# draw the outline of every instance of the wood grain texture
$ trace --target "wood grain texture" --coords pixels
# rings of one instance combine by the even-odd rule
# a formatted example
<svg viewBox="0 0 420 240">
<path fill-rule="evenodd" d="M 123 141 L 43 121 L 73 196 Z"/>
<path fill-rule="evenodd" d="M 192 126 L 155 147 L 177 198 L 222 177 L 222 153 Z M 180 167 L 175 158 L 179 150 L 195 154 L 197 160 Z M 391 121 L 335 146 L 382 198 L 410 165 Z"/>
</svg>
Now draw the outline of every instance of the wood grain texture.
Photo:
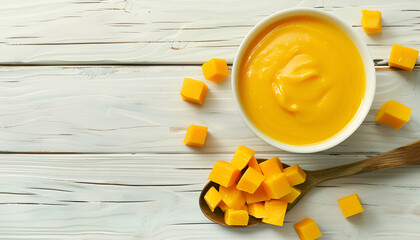
<svg viewBox="0 0 420 240">
<path fill-rule="evenodd" d="M 215 160 L 229 160 L 239 143 L 257 149 L 257 157 L 266 158 L 277 155 L 288 164 L 299 164 L 306 169 L 313 170 L 354 162 L 420 139 L 419 68 L 410 73 L 385 67 L 393 42 L 420 49 L 420 5 L 417 0 L 396 1 L 392 0 L 304 0 L 294 1 L 260 0 L 203 1 L 191 0 L 27 0 L 13 1 L 3 0 L 0 5 L 0 65 L 152 64 L 157 66 L 72 66 L 0 67 L 0 153 L 0 226 L 0 239 L 145 239 L 149 240 L 172 239 L 297 239 L 292 225 L 305 217 L 315 218 L 325 239 L 413 240 L 420 238 L 420 187 L 418 181 L 419 166 L 406 167 L 326 182 L 312 191 L 288 214 L 283 228 L 264 225 L 247 229 L 228 229 L 209 222 L 198 209 L 198 197 Z M 199 106 L 182 101 L 179 92 L 184 76 L 203 80 L 200 64 L 212 57 L 226 58 L 231 64 L 238 47 L 246 33 L 259 21 L 270 14 L 291 7 L 314 7 L 337 14 L 356 30 L 367 44 L 377 67 L 377 92 L 373 106 L 366 120 L 355 134 L 337 147 L 322 153 L 308 155 L 284 153 L 259 140 L 244 124 L 238 114 L 232 97 L 229 79 L 219 84 L 206 81 L 210 88 L 204 106 Z M 390 99 L 404 103 L 413 109 L 412 120 L 399 131 L 374 123 L 374 115 L 381 105 Z M 360 25 L 360 9 L 377 9 L 383 12 L 383 34 L 366 36 Z M 187 148 L 182 142 L 186 129 L 191 124 L 201 124 L 210 127 L 207 142 L 204 148 Z M 364 213 L 347 220 L 342 217 L 336 199 L 358 192 L 365 209 Z"/>
<path fill-rule="evenodd" d="M 386 64 L 392 44 L 396 43 L 417 48 L 420 48 L 420 5 L 417 0 L 396 1 L 392 0 L 349 1 L 331 0 L 327 1 L 315 0 L 286 1 L 270 0 L 260 0 L 256 5 L 254 0 L 216 0 L 212 1 L 182 0 L 108 0 L 42 0 L 36 1 L 28 0 L 10 1 L 4 0 L 0 6 L 0 64 L 7 64 L 170 64 L 200 64 L 213 57 L 225 58 L 231 63 L 238 47 L 245 35 L 256 23 L 272 13 L 291 7 L 313 7 L 334 13 L 342 18 L 356 30 L 368 45 L 373 57 L 378 65 Z M 383 34 L 367 36 L 360 25 L 361 9 L 375 9 L 383 12 Z"/>
<path fill-rule="evenodd" d="M 138 155 L 128 154 L 73 154 L 46 155 L 30 154 L 11 154 L 0 157 L 0 212 L 0 239 L 29 238 L 34 239 L 219 239 L 297 239 L 292 224 L 307 216 L 313 218 L 318 222 L 325 239 L 418 239 L 420 235 L 419 223 L 420 219 L 420 190 L 417 179 L 420 166 L 405 167 L 326 182 L 312 191 L 287 215 L 285 226 L 281 228 L 265 225 L 247 229 L 230 229 L 210 223 L 201 213 L 198 206 L 199 192 L 206 182 L 211 168 L 216 160 L 231 158 L 232 154 L 142 154 Z M 344 155 L 338 156 L 281 154 L 280 157 L 285 163 L 292 164 L 300 163 L 303 168 L 312 170 L 334 166 L 364 159 L 368 155 Z M 356 192 L 359 194 L 365 209 L 364 213 L 347 220 L 343 217 L 336 199 Z M 256 154 L 260 158 L 268 158 L 274 155 Z"/>
<path fill-rule="evenodd" d="M 12 152 L 111 152 L 166 153 L 232 153 L 238 145 L 245 144 L 260 152 L 281 152 L 258 139 L 245 125 L 238 113 L 231 93 L 230 78 L 219 84 L 206 81 L 210 89 L 202 106 L 182 101 L 179 92 L 184 76 L 203 80 L 201 67 L 191 66 L 135 66 L 131 67 L 0 67 L 0 150 Z M 332 153 L 370 152 L 379 153 L 408 143 L 420 138 L 419 80 L 420 72 L 418 68 L 412 73 L 385 68 L 378 68 L 377 75 L 377 92 L 373 106 L 365 122 L 348 140 L 327 152 Z M 374 122 L 374 116 L 381 105 L 391 99 L 399 101 L 413 109 L 412 120 L 399 131 Z M 187 127 L 191 124 L 209 126 L 209 134 L 206 144 L 203 148 L 186 147 L 183 143 Z"/>
</svg>

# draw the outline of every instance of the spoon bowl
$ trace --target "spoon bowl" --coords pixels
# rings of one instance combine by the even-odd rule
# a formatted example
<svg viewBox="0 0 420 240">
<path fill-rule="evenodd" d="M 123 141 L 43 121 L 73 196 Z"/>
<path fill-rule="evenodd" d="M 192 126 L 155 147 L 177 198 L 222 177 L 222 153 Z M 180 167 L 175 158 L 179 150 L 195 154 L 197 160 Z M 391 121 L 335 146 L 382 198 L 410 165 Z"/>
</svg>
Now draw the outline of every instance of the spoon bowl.
<svg viewBox="0 0 420 240">
<path fill-rule="evenodd" d="M 309 191 L 322 182 L 333 179 L 381 170 L 411 165 L 416 165 L 420 164 L 420 140 L 419 140 L 412 143 L 364 160 L 349 164 L 315 171 L 303 170 L 306 174 L 306 179 L 304 183 L 294 186 L 302 191 L 299 196 L 293 203 L 289 203 L 286 212 L 289 212 Z M 232 227 L 244 227 L 246 226 L 231 226 L 226 224 L 224 220 L 224 213 L 220 208 L 216 208 L 214 212 L 211 211 L 204 199 L 204 197 L 208 190 L 212 187 L 219 189 L 219 184 L 210 181 L 202 190 L 199 199 L 200 208 L 204 215 L 210 220 L 221 225 Z M 247 227 L 261 224 L 262 220 L 250 216 Z M 258 159 L 259 164 L 267 159 Z M 289 167 L 289 165 L 283 163 L 283 167 L 285 168 Z"/>
</svg>

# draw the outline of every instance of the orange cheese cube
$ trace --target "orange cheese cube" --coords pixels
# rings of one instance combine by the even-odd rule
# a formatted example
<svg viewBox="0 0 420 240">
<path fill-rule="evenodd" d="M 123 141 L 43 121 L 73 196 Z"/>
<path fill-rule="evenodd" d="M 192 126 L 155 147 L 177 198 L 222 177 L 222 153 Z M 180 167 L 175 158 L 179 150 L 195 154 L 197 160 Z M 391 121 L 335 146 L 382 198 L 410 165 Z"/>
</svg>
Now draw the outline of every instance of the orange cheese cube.
<svg viewBox="0 0 420 240">
<path fill-rule="evenodd" d="M 291 192 L 291 188 L 288 180 L 285 174 L 283 173 L 278 173 L 267 178 L 263 181 L 262 185 L 270 198 L 275 199 L 279 199 L 283 197 Z"/>
<path fill-rule="evenodd" d="M 218 207 L 224 212 L 228 209 L 230 209 L 229 206 L 226 205 L 223 201 L 223 200 L 219 203 Z M 244 210 L 248 211 L 248 208 L 246 204 L 244 204 L 242 208 L 238 209 L 239 210 Z"/>
<path fill-rule="evenodd" d="M 231 164 L 225 161 L 219 161 L 215 163 L 213 168 L 209 176 L 208 180 L 209 180 L 218 184 L 221 186 L 225 187 L 229 187 L 235 184 L 238 179 L 240 175 L 240 171 L 237 169 Z"/>
<path fill-rule="evenodd" d="M 253 203 L 248 205 L 248 211 L 249 215 L 254 216 L 256 218 L 264 218 L 268 217 L 267 210 L 266 212 L 264 203 Z"/>
<path fill-rule="evenodd" d="M 263 172 L 264 176 L 269 177 L 275 174 L 282 173 L 283 171 L 283 166 L 281 162 L 278 157 L 274 157 L 272 158 L 267 160 L 259 164 L 260 167 L 262 172 Z"/>
<path fill-rule="evenodd" d="M 228 209 L 230 208 L 222 201 L 224 200 L 221 200 L 221 201 L 218 205 L 219 208 L 224 212 Z"/>
<path fill-rule="evenodd" d="M 215 209 L 218 205 L 221 202 L 222 198 L 219 192 L 213 187 L 211 187 L 207 192 L 204 197 L 205 200 L 211 211 L 214 212 Z"/>
<path fill-rule="evenodd" d="M 271 199 L 267 194 L 264 188 L 261 183 L 261 185 L 253 194 L 245 193 L 246 195 L 246 202 L 249 204 L 253 203 L 266 201 Z"/>
<path fill-rule="evenodd" d="M 378 33 L 382 32 L 381 13 L 380 11 L 366 10 L 362 10 L 362 16 L 361 23 L 364 30 L 366 34 Z"/>
<path fill-rule="evenodd" d="M 203 103 L 208 89 L 208 87 L 204 82 L 188 78 L 185 78 L 181 89 L 181 95 L 183 100 L 201 104 Z"/>
<path fill-rule="evenodd" d="M 255 157 L 252 157 L 248 164 L 248 167 L 252 168 L 258 172 L 262 174 L 262 172 L 258 163 L 258 162 Z"/>
<path fill-rule="evenodd" d="M 245 210 L 237 210 L 230 209 L 226 210 L 224 217 L 225 222 L 227 225 L 238 226 L 246 226 L 248 225 L 249 217 L 248 212 Z"/>
<path fill-rule="evenodd" d="M 301 221 L 295 224 L 294 227 L 300 239 L 301 240 L 313 240 L 318 238 L 322 236 L 322 235 L 316 223 L 313 219 L 309 218 L 306 218 Z"/>
<path fill-rule="evenodd" d="M 306 173 L 301 169 L 299 165 L 296 164 L 283 170 L 291 186 L 294 186 L 303 183 L 306 179 Z"/>
<path fill-rule="evenodd" d="M 244 146 L 240 145 L 235 152 L 232 160 L 231 163 L 234 166 L 239 170 L 241 170 L 245 168 L 248 164 L 250 160 L 254 157 L 255 151 Z"/>
<path fill-rule="evenodd" d="M 264 218 L 263 217 L 262 222 L 275 225 L 282 226 L 283 226 L 283 224 L 287 208 L 287 202 L 282 200 L 270 200 L 265 202 L 265 209 L 268 215 L 269 216 Z"/>
<path fill-rule="evenodd" d="M 381 107 L 378 111 L 375 118 L 375 121 L 389 126 L 393 128 L 398 130 L 399 129 L 406 123 L 410 120 L 411 113 L 411 109 L 408 107 L 398 102 L 391 100 L 381 106 Z"/>
<path fill-rule="evenodd" d="M 349 217 L 355 215 L 364 211 L 357 194 L 353 194 L 346 197 L 337 200 L 343 213 L 344 217 Z"/>
<path fill-rule="evenodd" d="M 184 143 L 185 145 L 196 146 L 200 147 L 204 145 L 206 139 L 208 127 L 195 125 L 190 125 L 187 130 L 186 137 L 185 135 Z"/>
<path fill-rule="evenodd" d="M 416 63 L 419 54 L 418 50 L 403 46 L 395 44 L 394 44 L 392 48 L 390 58 L 388 62 L 389 66 L 398 68 L 409 71 L 411 72 L 413 69 Z"/>
<path fill-rule="evenodd" d="M 291 192 L 282 198 L 280 199 L 286 201 L 289 203 L 293 203 L 298 197 L 301 194 L 301 190 L 297 188 L 293 187 L 291 187 Z"/>
<path fill-rule="evenodd" d="M 248 168 L 242 176 L 239 181 L 236 187 L 240 190 L 248 193 L 253 194 L 258 188 L 261 184 L 265 178 L 263 175 L 252 168 Z"/>
<path fill-rule="evenodd" d="M 247 204 L 245 204 L 242 206 L 243 207 L 238 210 L 243 210 L 248 211 L 248 208 Z"/>
<path fill-rule="evenodd" d="M 212 59 L 202 65 L 203 74 L 206 79 L 215 82 L 219 82 L 225 79 L 229 74 L 228 67 L 225 59 L 221 59 L 213 58 Z"/>
<path fill-rule="evenodd" d="M 227 187 L 220 186 L 219 191 L 222 197 L 223 202 L 231 209 L 233 209 L 237 210 L 242 208 L 245 204 L 245 193 L 237 189 L 235 185 L 234 185 L 230 187 L 225 188 Z"/>
</svg>

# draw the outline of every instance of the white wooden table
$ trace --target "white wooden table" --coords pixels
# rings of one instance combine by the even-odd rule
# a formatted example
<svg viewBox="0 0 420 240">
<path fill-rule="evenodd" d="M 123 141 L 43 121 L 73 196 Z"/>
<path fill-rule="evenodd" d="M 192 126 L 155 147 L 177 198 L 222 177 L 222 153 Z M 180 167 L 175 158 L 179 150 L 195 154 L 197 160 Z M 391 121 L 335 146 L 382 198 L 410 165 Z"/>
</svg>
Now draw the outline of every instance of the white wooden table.
<svg viewBox="0 0 420 240">
<path fill-rule="evenodd" d="M 198 197 L 215 160 L 230 160 L 237 146 L 241 144 L 254 148 L 260 158 L 278 155 L 285 163 L 298 163 L 307 169 L 318 169 L 356 161 L 420 139 L 420 69 L 418 65 L 412 73 L 391 69 L 386 65 L 392 44 L 396 43 L 420 49 L 420 2 L 416 0 L 354 0 L 350 1 L 228 0 L 0 0 L 0 11 L 0 190 L 0 239 L 297 239 L 292 225 L 306 216 L 317 221 L 325 239 L 420 239 L 420 166 L 406 167 L 326 182 L 312 192 L 287 215 L 284 228 L 265 225 L 244 229 L 229 229 L 212 223 L 203 216 L 198 207 Z M 200 64 L 213 57 L 226 58 L 230 65 L 242 39 L 256 22 L 281 9 L 299 7 L 314 7 L 337 14 L 351 25 L 367 43 L 374 59 L 377 71 L 377 92 L 372 109 L 366 120 L 356 133 L 337 147 L 317 154 L 301 155 L 284 152 L 270 146 L 258 139 L 243 123 L 235 107 L 228 79 L 220 84 L 208 82 L 210 90 L 202 107 L 182 101 L 179 92 L 184 77 L 203 79 Z M 399 131 L 374 123 L 374 116 L 380 105 L 391 98 L 412 107 L 412 120 Z M 383 34 L 366 36 L 360 25 L 361 9 L 378 9 L 383 13 Z M 337 198 L 358 192 L 366 212 L 348 220 L 344 219 L 338 206 Z M 197 149 L 185 146 L 182 142 L 189 124 L 201 124 L 209 127 L 209 134 L 205 147 Z"/>
</svg>

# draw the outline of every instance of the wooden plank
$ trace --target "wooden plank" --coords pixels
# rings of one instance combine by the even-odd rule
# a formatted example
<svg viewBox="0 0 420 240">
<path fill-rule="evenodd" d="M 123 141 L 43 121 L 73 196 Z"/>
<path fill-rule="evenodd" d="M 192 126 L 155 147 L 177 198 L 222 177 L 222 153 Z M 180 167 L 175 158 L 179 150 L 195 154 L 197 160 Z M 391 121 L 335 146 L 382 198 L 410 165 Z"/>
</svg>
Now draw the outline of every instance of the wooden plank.
<svg viewBox="0 0 420 240">
<path fill-rule="evenodd" d="M 238 114 L 232 95 L 229 78 L 219 84 L 206 81 L 210 88 L 205 103 L 201 106 L 182 101 L 179 92 L 184 76 L 204 80 L 199 66 L 143 66 L 137 67 L 109 66 L 106 67 L 0 67 L 0 151 L 21 152 L 97 152 L 186 153 L 232 153 L 238 145 L 243 144 L 262 152 L 281 152 L 258 139 L 247 127 Z M 377 69 L 377 92 L 373 106 L 365 122 L 355 134 L 337 147 L 330 149 L 327 153 L 358 152 L 367 152 L 378 153 L 420 139 L 420 124 L 419 85 L 420 69 L 416 69 L 412 72 L 400 71 L 385 67 Z M 411 121 L 399 131 L 374 123 L 374 116 L 381 105 L 389 99 L 400 101 L 413 109 Z M 191 148 L 183 144 L 186 128 L 191 124 L 205 125 L 209 127 L 209 135 L 204 148 Z"/>
<path fill-rule="evenodd" d="M 117 63 L 142 64 L 200 64 L 212 57 L 226 58 L 231 63 L 238 47 L 246 33 L 260 20 L 277 11 L 292 7 L 314 7 L 337 14 L 352 26 L 368 44 L 373 57 L 378 64 L 386 64 L 392 43 L 397 43 L 417 48 L 420 48 L 420 27 L 419 23 L 420 7 L 417 0 L 407 0 L 399 3 L 393 0 L 321 1 L 316 0 L 286 1 L 259 1 L 257 5 L 254 0 L 229 1 L 181 0 L 177 1 L 163 0 L 108 1 L 94 0 L 45 0 L 39 1 L 22 0 L 0 5 L 0 64 L 113 64 Z M 360 26 L 361 9 L 379 9 L 383 14 L 383 34 L 367 36 Z"/>
<path fill-rule="evenodd" d="M 61 154 L 9 154 L 0 158 L 0 230 L 1 239 L 69 239 L 211 239 L 217 238 L 266 239 L 296 239 L 292 225 L 305 217 L 314 218 L 318 223 L 325 239 L 346 239 L 351 237 L 361 239 L 418 239 L 420 235 L 419 223 L 420 219 L 418 174 L 420 166 L 414 166 L 395 169 L 326 182 L 312 192 L 287 215 L 284 228 L 266 225 L 245 229 L 230 229 L 213 224 L 202 215 L 198 207 L 199 192 L 206 182 L 210 169 L 216 160 L 232 158 L 230 154 Z M 279 157 L 285 162 L 291 164 L 298 163 L 306 169 L 319 169 L 352 162 L 366 158 L 368 155 L 305 155 L 283 154 Z M 336 200 L 352 193 L 358 193 L 364 206 L 365 213 L 347 220 L 343 217 Z M 274 156 L 257 153 L 257 157 L 268 158 Z"/>
</svg>

